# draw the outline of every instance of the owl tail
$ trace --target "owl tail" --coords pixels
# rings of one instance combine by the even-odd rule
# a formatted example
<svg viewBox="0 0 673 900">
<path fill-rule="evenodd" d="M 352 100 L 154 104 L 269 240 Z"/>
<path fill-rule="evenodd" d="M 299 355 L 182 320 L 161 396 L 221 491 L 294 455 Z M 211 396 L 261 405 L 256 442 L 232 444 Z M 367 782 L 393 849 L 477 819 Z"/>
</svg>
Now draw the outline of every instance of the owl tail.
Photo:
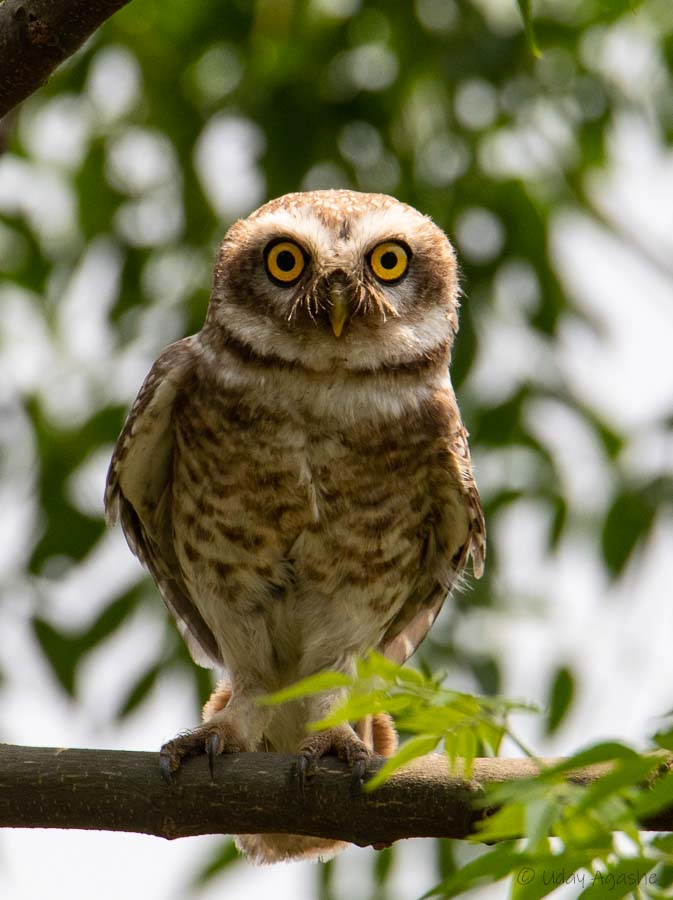
<svg viewBox="0 0 673 900">
<path fill-rule="evenodd" d="M 255 864 L 269 864 L 282 861 L 312 860 L 321 861 L 329 860 L 349 846 L 348 842 L 299 835 L 270 833 L 262 835 L 248 834 L 235 836 L 235 843 L 238 849 Z M 363 742 L 376 754 L 386 757 L 392 756 L 398 748 L 398 736 L 391 718 L 387 713 L 378 713 L 357 723 L 356 731 Z M 217 686 L 203 708 L 203 716 L 204 722 L 227 705 L 232 691 L 227 681 L 222 681 Z"/>
</svg>

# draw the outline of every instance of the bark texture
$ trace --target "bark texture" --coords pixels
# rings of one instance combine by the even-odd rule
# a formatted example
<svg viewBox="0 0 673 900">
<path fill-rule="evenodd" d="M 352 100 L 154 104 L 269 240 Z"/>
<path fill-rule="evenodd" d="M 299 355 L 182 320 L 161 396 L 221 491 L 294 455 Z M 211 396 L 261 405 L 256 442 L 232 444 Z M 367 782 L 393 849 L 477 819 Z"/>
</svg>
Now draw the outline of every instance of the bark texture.
<svg viewBox="0 0 673 900">
<path fill-rule="evenodd" d="M 54 70 L 80 47 L 90 35 L 130 0 L 0 0 L 0 118 L 46 82 Z"/>
<path fill-rule="evenodd" d="M 169 785 L 160 778 L 157 753 L 79 749 L 36 748 L 0 744 L 0 827 L 84 829 L 136 832 L 172 839 L 191 835 L 283 832 L 339 839 L 360 845 L 379 845 L 410 837 L 466 838 L 483 813 L 478 803 L 485 784 L 534 775 L 535 763 L 525 759 L 476 759 L 469 781 L 449 774 L 445 757 L 433 753 L 410 764 L 373 793 L 352 795 L 350 771 L 336 759 L 321 760 L 302 797 L 296 778 L 294 755 L 266 753 L 244 753 L 218 757 L 212 781 L 205 758 L 187 761 Z M 595 766 L 572 773 L 573 782 L 588 783 L 607 771 L 606 766 Z M 673 810 L 644 825 L 657 831 L 673 828 Z"/>
</svg>

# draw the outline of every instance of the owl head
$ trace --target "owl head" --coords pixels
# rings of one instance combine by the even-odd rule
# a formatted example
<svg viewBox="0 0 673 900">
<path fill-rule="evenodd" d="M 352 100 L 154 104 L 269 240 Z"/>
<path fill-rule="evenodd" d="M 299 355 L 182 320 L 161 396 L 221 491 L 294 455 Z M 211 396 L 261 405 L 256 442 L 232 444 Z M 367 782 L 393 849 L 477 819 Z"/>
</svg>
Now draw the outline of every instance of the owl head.
<svg viewBox="0 0 673 900">
<path fill-rule="evenodd" d="M 271 201 L 231 227 L 220 248 L 204 335 L 212 343 L 227 341 L 252 354 L 281 359 L 315 371 L 342 369 L 361 371 L 407 366 L 435 359 L 447 360 L 457 327 L 458 290 L 455 254 L 446 236 L 428 217 L 389 196 L 344 190 L 324 190 L 286 195 Z"/>
</svg>

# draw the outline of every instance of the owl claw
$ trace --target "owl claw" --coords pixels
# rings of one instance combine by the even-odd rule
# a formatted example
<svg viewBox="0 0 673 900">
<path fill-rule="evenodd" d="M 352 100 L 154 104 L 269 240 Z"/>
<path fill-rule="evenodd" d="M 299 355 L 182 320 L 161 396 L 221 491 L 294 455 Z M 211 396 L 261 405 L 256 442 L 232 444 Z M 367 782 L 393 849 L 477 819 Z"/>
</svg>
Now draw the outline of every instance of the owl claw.
<svg viewBox="0 0 673 900">
<path fill-rule="evenodd" d="M 197 730 L 179 735 L 172 740 L 167 742 L 161 747 L 159 757 L 159 766 L 161 775 L 167 783 L 171 783 L 173 774 L 179 769 L 184 758 L 195 755 L 199 752 Z"/>
<path fill-rule="evenodd" d="M 219 740 L 217 732 L 210 732 L 206 738 L 206 749 L 211 779 L 214 778 L 215 759 L 219 751 Z"/>
<path fill-rule="evenodd" d="M 297 762 L 297 769 L 300 791 L 303 797 L 305 790 L 306 776 L 312 773 L 316 763 L 320 758 L 328 754 L 337 755 L 351 767 L 351 776 L 350 789 L 351 795 L 357 795 L 361 792 L 368 763 L 372 756 L 367 747 L 357 736 L 350 726 L 337 726 L 328 730 L 311 735 L 304 740 L 300 747 Z"/>
<path fill-rule="evenodd" d="M 215 756 L 224 753 L 244 752 L 249 749 L 232 725 L 227 722 L 215 722 L 211 720 L 203 726 L 182 734 L 162 746 L 159 755 L 159 764 L 161 775 L 169 784 L 172 776 L 180 767 L 184 759 L 203 755 L 207 756 L 211 777 L 214 777 Z"/>
</svg>

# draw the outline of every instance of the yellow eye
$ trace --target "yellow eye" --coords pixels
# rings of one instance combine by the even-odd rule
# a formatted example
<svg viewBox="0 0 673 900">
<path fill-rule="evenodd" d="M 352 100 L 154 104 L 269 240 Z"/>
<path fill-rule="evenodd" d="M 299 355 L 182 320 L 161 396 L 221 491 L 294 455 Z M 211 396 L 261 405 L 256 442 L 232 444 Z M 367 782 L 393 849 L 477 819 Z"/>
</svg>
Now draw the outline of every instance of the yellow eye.
<svg viewBox="0 0 673 900">
<path fill-rule="evenodd" d="M 409 263 L 410 253 L 404 245 L 391 241 L 380 244 L 371 252 L 369 262 L 374 275 L 381 281 L 389 283 L 399 280 L 406 274 Z"/>
<path fill-rule="evenodd" d="M 266 251 L 265 256 L 268 274 L 274 281 L 283 285 L 289 285 L 296 281 L 304 270 L 306 263 L 304 253 L 298 245 L 290 241 L 280 241 L 269 246 Z"/>
</svg>

